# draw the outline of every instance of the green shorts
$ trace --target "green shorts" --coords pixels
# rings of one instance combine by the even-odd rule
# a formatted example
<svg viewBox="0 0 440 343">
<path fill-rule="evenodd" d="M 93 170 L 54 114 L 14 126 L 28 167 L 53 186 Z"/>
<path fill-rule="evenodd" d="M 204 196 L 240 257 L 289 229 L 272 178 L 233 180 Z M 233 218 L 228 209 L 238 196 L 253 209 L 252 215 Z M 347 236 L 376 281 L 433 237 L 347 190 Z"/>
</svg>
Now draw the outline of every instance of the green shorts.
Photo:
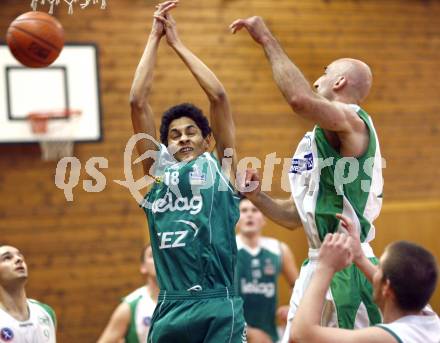
<svg viewBox="0 0 440 343">
<path fill-rule="evenodd" d="M 160 291 L 158 303 L 154 312 L 147 342 L 152 343 L 246 343 L 246 326 L 243 313 L 243 301 L 231 289 L 224 288 L 220 289 L 197 291 Z"/>
</svg>

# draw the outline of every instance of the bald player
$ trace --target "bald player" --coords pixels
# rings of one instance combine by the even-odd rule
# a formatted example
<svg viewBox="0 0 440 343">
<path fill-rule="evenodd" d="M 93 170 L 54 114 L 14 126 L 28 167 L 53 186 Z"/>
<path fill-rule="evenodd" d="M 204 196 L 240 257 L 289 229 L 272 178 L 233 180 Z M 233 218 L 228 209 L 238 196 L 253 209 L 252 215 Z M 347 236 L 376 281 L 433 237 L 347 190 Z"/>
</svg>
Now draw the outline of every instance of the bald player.
<svg viewBox="0 0 440 343">
<path fill-rule="evenodd" d="M 374 263 L 378 263 L 369 244 L 375 234 L 373 223 L 381 210 L 383 181 L 379 142 L 371 118 L 359 105 L 368 95 L 372 82 L 372 75 L 369 66 L 361 61 L 349 58 L 338 59 L 327 66 L 324 73 L 314 84 L 314 91 L 300 70 L 288 57 L 260 17 L 235 20 L 230 27 L 233 34 L 244 27 L 256 42 L 262 46 L 271 65 L 274 79 L 289 105 L 295 113 L 315 124 L 314 129 L 306 134 L 299 144 L 293 157 L 289 175 L 292 197 L 288 199 L 273 199 L 261 191 L 260 187 L 249 187 L 243 192 L 267 216 L 278 223 L 292 229 L 302 224 L 307 235 L 309 246 L 309 257 L 302 267 L 291 298 L 287 334 L 300 301 L 316 267 L 319 250 L 326 234 L 337 232 L 341 225 L 333 213 L 342 213 L 354 222 L 362 243 L 363 253 Z M 326 295 L 326 301 L 321 320 L 322 325 L 352 329 L 376 324 L 382 321 L 377 307 L 373 302 L 371 285 L 364 275 L 353 265 L 335 274 Z M 260 181 L 256 171 L 248 170 L 246 175 L 247 185 L 254 186 L 251 181 Z M 289 342 L 289 337 L 285 333 L 282 342 Z"/>
</svg>

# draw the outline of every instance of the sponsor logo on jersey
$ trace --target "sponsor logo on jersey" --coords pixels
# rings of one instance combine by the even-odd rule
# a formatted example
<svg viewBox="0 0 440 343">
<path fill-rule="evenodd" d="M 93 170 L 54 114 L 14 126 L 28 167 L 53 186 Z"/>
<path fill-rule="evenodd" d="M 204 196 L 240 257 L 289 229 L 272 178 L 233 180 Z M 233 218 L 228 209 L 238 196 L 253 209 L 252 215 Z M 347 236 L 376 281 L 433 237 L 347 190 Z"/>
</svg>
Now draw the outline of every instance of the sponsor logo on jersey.
<svg viewBox="0 0 440 343">
<path fill-rule="evenodd" d="M 152 212 L 157 214 L 157 212 L 161 213 L 169 211 L 171 212 L 180 211 L 189 211 L 190 214 L 194 215 L 198 213 L 202 210 L 203 204 L 203 198 L 199 195 L 191 198 L 183 197 L 177 197 L 173 202 L 173 197 L 171 192 L 168 192 L 163 198 L 157 199 L 152 203 Z"/>
<path fill-rule="evenodd" d="M 148 316 L 146 317 L 144 317 L 142 323 L 143 321 L 144 326 L 148 326 L 147 327 L 151 326 L 152 317 Z"/>
<path fill-rule="evenodd" d="M 275 275 L 276 269 L 275 271 L 275 267 L 270 259 L 266 259 L 265 261 L 265 265 L 263 271 L 265 275 Z"/>
<path fill-rule="evenodd" d="M 2 328 L 0 331 L 0 337 L 3 341 L 7 342 L 12 341 L 13 337 L 14 339 L 14 334 L 12 330 L 9 328 Z"/>
<path fill-rule="evenodd" d="M 184 231 L 166 232 L 162 232 L 158 233 L 158 234 L 160 241 L 159 249 L 179 248 L 182 247 L 186 246 L 186 242 L 183 242 L 188 233 L 187 229 Z"/>
<path fill-rule="evenodd" d="M 259 283 L 255 281 L 253 282 L 246 282 L 246 279 L 242 278 L 241 281 L 241 293 L 244 294 L 254 294 L 263 295 L 267 298 L 271 298 L 274 297 L 275 293 L 275 284 L 272 282 L 265 283 L 263 282 Z"/>
<path fill-rule="evenodd" d="M 312 170 L 314 165 L 314 160 L 313 155 L 311 152 L 306 154 L 301 158 L 295 158 L 295 156 L 292 160 L 292 164 L 289 172 L 292 173 L 297 174 L 301 174 L 306 171 Z"/>
<path fill-rule="evenodd" d="M 191 185 L 198 185 L 200 186 L 205 184 L 207 178 L 206 173 L 202 173 L 197 165 L 194 165 L 193 167 L 193 171 L 189 173 L 189 181 Z"/>
<path fill-rule="evenodd" d="M 39 322 L 41 325 L 45 325 L 49 326 L 50 325 L 50 321 L 48 316 L 41 316 L 43 317 L 38 317 Z"/>
<path fill-rule="evenodd" d="M 50 337 L 50 331 L 48 329 L 44 329 L 43 333 L 45 337 L 46 341 L 49 341 Z"/>
<path fill-rule="evenodd" d="M 257 269 L 253 269 L 255 270 L 252 270 L 252 275 L 253 279 L 257 279 L 261 278 L 262 275 L 261 270 Z"/>
<path fill-rule="evenodd" d="M 260 262 L 259 259 L 252 259 L 251 262 L 251 267 L 253 268 L 257 268 L 260 266 Z"/>
</svg>

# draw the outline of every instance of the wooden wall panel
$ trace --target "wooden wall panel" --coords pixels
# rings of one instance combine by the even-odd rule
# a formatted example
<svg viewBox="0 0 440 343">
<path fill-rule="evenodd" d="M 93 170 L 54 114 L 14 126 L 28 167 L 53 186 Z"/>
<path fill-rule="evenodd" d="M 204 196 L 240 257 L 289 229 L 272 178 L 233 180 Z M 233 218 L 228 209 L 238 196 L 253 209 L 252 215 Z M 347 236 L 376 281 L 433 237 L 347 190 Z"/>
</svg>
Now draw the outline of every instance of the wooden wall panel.
<svg viewBox="0 0 440 343">
<path fill-rule="evenodd" d="M 229 93 L 235 117 L 240 156 L 254 156 L 263 161 L 267 155 L 275 152 L 281 159 L 289 158 L 305 131 L 311 129 L 311 124 L 291 113 L 273 82 L 270 68 L 261 49 L 245 34 L 230 35 L 226 27 L 236 18 L 257 14 L 264 16 L 287 52 L 312 82 L 320 75 L 324 67 L 334 59 L 347 56 L 363 59 L 371 65 L 375 76 L 373 91 L 364 106 L 372 115 L 381 140 L 381 148 L 386 161 L 384 210 L 377 222 L 376 250 L 379 255 L 389 242 L 398 239 L 409 239 L 427 246 L 440 258 L 440 248 L 437 236 L 440 196 L 439 169 L 440 58 L 440 1 L 363 0 L 358 1 L 182 0 L 175 14 L 182 40 L 215 71 Z M 139 249 L 148 238 L 144 215 L 127 190 L 112 180 L 123 180 L 123 151 L 131 133 L 128 103 L 128 95 L 133 75 L 146 41 L 155 2 L 144 0 L 110 0 L 106 12 L 94 7 L 83 11 L 77 8 L 73 16 L 68 16 L 66 7 L 59 8 L 56 13 L 65 28 L 67 41 L 93 41 L 99 45 L 104 134 L 104 142 L 97 144 L 77 144 L 75 151 L 83 166 L 79 185 L 73 191 L 74 201 L 69 204 L 54 183 L 55 163 L 42 163 L 36 145 L 0 145 L 0 240 L 17 246 L 24 251 L 31 269 L 28 294 L 52 305 L 59 316 L 59 342 L 94 342 L 120 297 L 142 283 L 137 270 Z M 160 48 L 152 102 L 158 118 L 168 106 L 190 100 L 206 110 L 207 101 L 190 74 L 164 42 Z M 82 181 L 90 178 L 84 171 L 85 162 L 94 155 L 108 158 L 109 168 L 101 170 L 108 181 L 102 193 L 86 193 L 82 188 Z M 295 252 L 298 264 L 306 257 L 306 241 L 302 231 L 289 232 L 269 222 L 266 232 L 287 241 Z M 4 34 L 12 19 L 29 9 L 27 0 L 3 0 L 0 5 L 0 33 Z M 275 166 L 272 195 L 288 196 L 282 189 L 282 164 Z M 440 290 L 433 299 L 434 308 L 440 312 Z M 289 295 L 283 283 L 281 301 L 286 304 Z M 135 166 L 135 174 L 139 177 L 141 171 Z"/>
</svg>

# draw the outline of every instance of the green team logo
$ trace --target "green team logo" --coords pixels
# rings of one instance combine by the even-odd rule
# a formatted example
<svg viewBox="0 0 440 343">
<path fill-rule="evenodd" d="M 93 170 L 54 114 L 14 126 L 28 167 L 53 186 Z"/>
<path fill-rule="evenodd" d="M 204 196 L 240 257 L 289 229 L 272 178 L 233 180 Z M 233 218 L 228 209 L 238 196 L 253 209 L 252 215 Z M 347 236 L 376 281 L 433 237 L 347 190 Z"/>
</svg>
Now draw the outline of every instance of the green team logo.
<svg viewBox="0 0 440 343">
<path fill-rule="evenodd" d="M 38 320 L 41 325 L 44 325 L 49 326 L 50 324 L 50 322 L 49 317 L 45 316 L 40 316 L 42 317 L 38 317 Z"/>
</svg>

